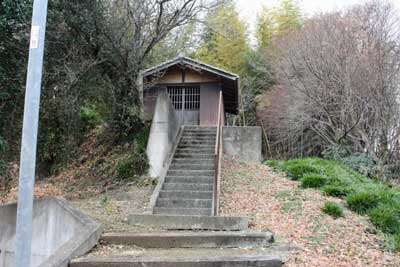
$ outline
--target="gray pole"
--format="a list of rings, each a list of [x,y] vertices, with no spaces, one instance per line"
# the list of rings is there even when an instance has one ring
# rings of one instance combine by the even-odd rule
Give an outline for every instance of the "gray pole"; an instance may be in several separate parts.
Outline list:
[[[34,189],[38,126],[40,97],[40,91],[41,87],[44,45],[47,10],[48,0],[34,0],[29,55],[27,78],[26,87],[22,139],[20,163],[19,188],[18,199],[17,220],[15,246],[15,267],[29,267],[31,259],[31,251],[33,203],[33,195]]]

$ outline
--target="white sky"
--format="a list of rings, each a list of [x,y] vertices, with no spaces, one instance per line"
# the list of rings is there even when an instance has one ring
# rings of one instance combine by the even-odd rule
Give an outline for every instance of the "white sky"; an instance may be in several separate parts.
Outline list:
[[[366,2],[366,0],[298,0],[301,8],[304,14],[309,15],[320,12],[324,12],[343,9],[347,8],[354,4]],[[241,16],[249,25],[251,32],[254,32],[255,25],[255,21],[258,13],[261,9],[262,5],[266,5],[268,7],[273,7],[280,1],[276,0],[235,0],[237,5],[238,10]],[[400,11],[400,0],[391,0],[396,6]]]

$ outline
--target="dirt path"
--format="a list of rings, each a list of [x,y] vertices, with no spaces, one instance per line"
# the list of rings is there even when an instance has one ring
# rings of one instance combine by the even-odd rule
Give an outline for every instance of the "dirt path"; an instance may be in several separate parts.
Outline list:
[[[366,217],[360,216],[346,209],[344,218],[335,219],[321,212],[321,207],[326,200],[334,201],[340,203],[340,199],[333,198],[322,195],[319,191],[311,189],[303,189],[298,186],[298,182],[291,181],[282,174],[277,173],[267,166],[260,164],[244,164],[232,159],[224,159],[223,170],[221,200],[221,215],[248,215],[251,220],[251,228],[259,230],[268,229],[275,233],[278,242],[291,244],[300,248],[292,254],[285,266],[335,267],[348,266],[356,267],[374,266],[400,266],[400,254],[385,252],[383,246],[384,242],[382,236],[374,234],[376,230]]]
[[[131,232],[140,232],[147,229],[132,226],[128,224],[128,216],[132,214],[141,214],[145,212],[149,204],[153,190],[153,186],[144,186],[130,185],[125,191],[119,190],[112,191],[89,198],[71,200],[72,204],[97,221],[102,223],[105,232],[122,232],[126,231]]]

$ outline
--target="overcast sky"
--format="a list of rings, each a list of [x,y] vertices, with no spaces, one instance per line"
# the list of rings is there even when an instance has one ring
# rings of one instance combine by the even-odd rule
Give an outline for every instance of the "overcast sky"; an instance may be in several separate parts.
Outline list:
[[[302,10],[304,14],[311,15],[316,13],[348,8],[350,6],[358,3],[362,3],[367,0],[298,0],[300,4]],[[249,23],[250,28],[252,33],[254,31],[254,27],[257,14],[261,9],[262,5],[266,5],[268,7],[272,7],[278,3],[278,0],[234,0],[237,2],[237,6],[242,18]],[[400,0],[392,0],[392,1],[400,11]]]

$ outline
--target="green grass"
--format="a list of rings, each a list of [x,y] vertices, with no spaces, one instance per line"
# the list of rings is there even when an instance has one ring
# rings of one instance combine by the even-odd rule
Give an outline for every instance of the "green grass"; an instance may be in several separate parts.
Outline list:
[[[396,235],[391,236],[392,240],[392,249],[398,251],[400,251],[400,234],[396,234]]]
[[[335,218],[342,217],[344,217],[343,209],[340,205],[336,203],[331,201],[327,201],[326,203],[325,201],[323,208],[322,206],[322,211],[327,214],[330,215]]]
[[[327,178],[322,175],[315,173],[306,173],[302,176],[301,181],[301,186],[304,188],[317,188],[321,187],[327,183]]]
[[[340,198],[345,197],[352,192],[346,185],[340,185],[330,184],[322,187],[321,190],[327,195]]]
[[[347,196],[346,200],[348,205],[350,209],[360,214],[364,214],[368,213],[368,211],[378,206],[378,205],[380,201],[379,196],[376,192],[372,191],[364,191],[360,192],[355,192]]]
[[[301,179],[304,174],[309,173],[318,173],[318,170],[314,167],[310,165],[308,165],[304,163],[294,163],[287,166],[286,165],[286,169],[285,169],[288,174],[289,178],[290,176],[292,180],[297,180]]]
[[[399,226],[400,217],[399,210],[394,207],[391,207],[387,205],[382,205],[370,211],[369,215],[373,224],[378,226],[383,232],[391,234],[400,234],[400,224]]]
[[[366,177],[342,164],[335,161],[316,158],[306,158],[283,161],[268,161],[265,163],[279,171],[286,172],[289,178],[295,180],[300,180],[302,187],[309,187],[320,188],[322,192],[328,195],[345,199],[348,207],[357,213],[368,216],[373,224],[384,233],[388,236],[392,248],[400,250],[400,189],[386,184],[383,182]]]

